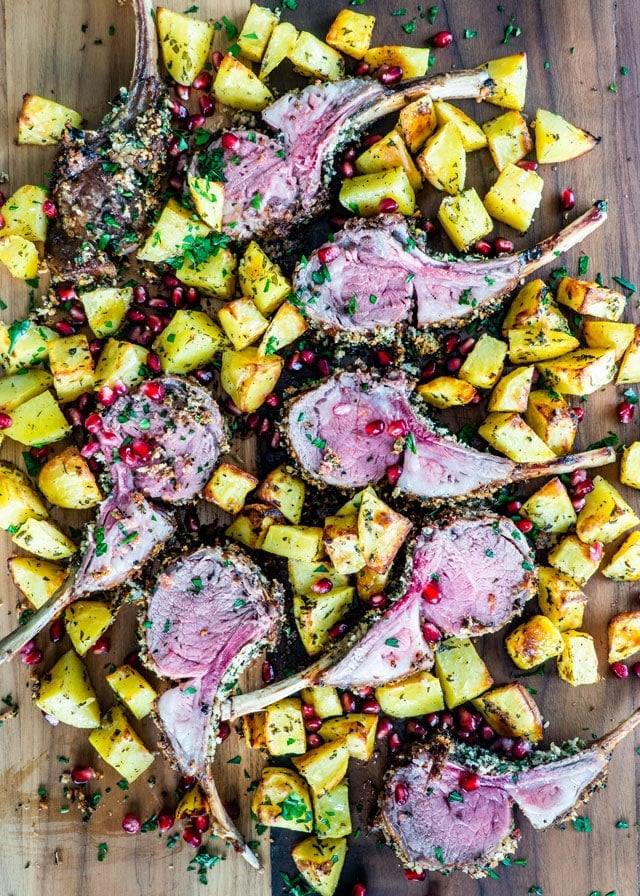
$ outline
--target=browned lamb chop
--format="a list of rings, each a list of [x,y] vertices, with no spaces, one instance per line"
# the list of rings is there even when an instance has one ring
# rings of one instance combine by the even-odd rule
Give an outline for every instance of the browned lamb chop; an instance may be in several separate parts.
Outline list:
[[[159,76],[157,40],[151,5],[147,0],[133,0],[136,19],[136,51],[133,75],[128,91],[123,89],[117,102],[96,131],[66,128],[52,168],[51,195],[58,212],[47,241],[47,258],[54,281],[85,282],[116,277],[118,262],[137,247],[159,202],[162,183],[168,168],[168,144],[170,136],[170,116],[167,92]]]
[[[508,519],[491,515],[450,520],[440,528],[430,523],[422,529],[410,550],[405,572],[401,577],[400,596],[386,612],[367,614],[356,628],[307,669],[257,692],[230,698],[223,711],[226,716],[234,717],[256,711],[305,687],[318,684],[344,688],[387,684],[433,666],[433,645],[443,636],[475,636],[497,630],[507,623],[536,592],[534,556],[525,539]]]
[[[382,215],[372,219],[353,219],[327,243],[323,245],[297,266],[293,281],[294,291],[310,324],[327,335],[356,342],[373,338],[388,339],[400,325],[416,325],[419,330],[462,326],[477,317],[494,311],[504,297],[516,287],[520,280],[546,264],[557,260],[558,255],[574,246],[606,220],[606,204],[598,201],[584,214],[562,230],[533,247],[519,253],[490,259],[471,257],[461,259],[427,252],[425,235],[414,228],[400,215]]]
[[[158,700],[156,714],[170,757],[181,772],[198,778],[208,798],[213,824],[213,833],[224,838],[256,868],[260,864],[232,822],[218,794],[211,772],[211,765],[216,749],[221,697],[225,690],[235,685],[238,675],[256,653],[274,642],[280,617],[282,596],[278,587],[270,587],[256,565],[238,547],[204,547],[179,560],[160,574],[148,599],[141,632],[146,645],[145,661],[159,675],[182,683],[164,692]]]
[[[485,69],[477,69],[403,81],[392,87],[386,87],[377,80],[357,78],[311,85],[300,91],[287,93],[263,111],[262,118],[266,125],[278,132],[274,137],[248,129],[230,131],[213,141],[193,160],[191,171],[202,173],[215,170],[216,176],[225,181],[223,229],[232,239],[244,240],[254,237],[285,238],[296,225],[308,220],[329,207],[328,169],[340,144],[371,123],[401,108],[413,100],[428,95],[434,99],[479,98],[491,95],[493,84]]]
[[[515,849],[519,835],[513,816],[514,801],[536,829],[541,829],[574,816],[578,808],[598,789],[604,786],[609,763],[614,747],[640,723],[640,710],[636,710],[626,721],[588,747],[573,741],[560,748],[553,746],[547,751],[536,751],[523,761],[505,760],[486,750],[452,742],[449,738],[438,736],[429,745],[416,747],[406,760],[387,774],[380,800],[376,825],[406,867],[416,870],[449,872],[457,869],[476,877],[485,877],[489,870]]]
[[[454,500],[485,496],[510,483],[610,463],[615,460],[615,449],[603,448],[539,463],[516,463],[506,458],[478,451],[456,441],[454,437],[435,430],[411,403],[409,383],[401,371],[382,377],[356,370],[337,374],[292,400],[288,405],[283,423],[283,430],[292,452],[305,475],[318,484],[347,489],[361,488],[384,479],[389,468],[402,466],[395,492],[426,501]],[[399,431],[405,431],[405,438],[398,436]]]

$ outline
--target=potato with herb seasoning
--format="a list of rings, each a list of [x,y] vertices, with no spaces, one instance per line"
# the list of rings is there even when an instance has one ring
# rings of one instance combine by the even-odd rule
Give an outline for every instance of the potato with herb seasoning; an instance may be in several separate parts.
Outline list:
[[[345,74],[345,64],[342,55],[326,43],[311,33],[303,30],[297,36],[295,43],[289,52],[288,57],[293,65],[294,69],[304,75],[330,81],[342,79]]]
[[[100,728],[100,710],[96,694],[84,664],[75,651],[71,649],[61,656],[52,668],[41,677],[39,689],[34,702],[39,709],[61,722],[78,728]]]
[[[313,832],[313,814],[311,798],[308,788],[302,777],[290,768],[268,767],[263,769],[261,777],[253,794],[251,805],[252,815],[259,824],[303,832]]]
[[[54,505],[68,509],[86,509],[96,506],[102,499],[102,493],[97,483],[95,476],[84,457],[75,446],[70,446],[61,452],[51,457],[43,464],[38,475],[38,487],[47,500]]]
[[[352,585],[336,586],[324,593],[293,594],[293,610],[294,620],[304,647],[309,656],[314,656],[322,652],[331,642],[331,629],[344,618],[353,604],[356,592]]]
[[[350,757],[366,762],[370,760],[375,749],[377,725],[378,719],[376,715],[350,712],[346,715],[332,718],[324,721],[319,731],[320,735],[326,742],[345,739],[348,753]]]
[[[473,705],[498,735],[514,738],[525,738],[534,744],[543,738],[543,720],[539,709],[526,687],[517,681],[491,689],[473,701]]]
[[[115,769],[129,783],[135,781],[152,763],[154,759],[154,753],[150,752],[130,724],[123,709],[115,706],[101,718],[100,726],[93,731],[89,737],[89,741],[104,760]]]
[[[322,796],[313,795],[314,830],[320,841],[330,838],[339,838],[349,836],[352,832],[352,826],[349,799],[349,786],[347,781],[343,781]]]
[[[471,639],[449,638],[440,643],[435,655],[435,670],[441,684],[446,706],[451,709],[478,696],[490,688],[494,682],[489,670],[477,652]]]
[[[339,738],[323,744],[299,756],[294,756],[292,762],[309,786],[312,794],[316,796],[321,796],[333,789],[345,776],[348,765],[349,755],[346,738]]]
[[[558,656],[563,647],[562,639],[559,631],[548,617],[540,615],[534,615],[511,632],[505,639],[505,644],[507,652],[514,664],[520,669],[527,670],[535,668],[551,658]]]
[[[335,839],[331,838],[321,840],[316,836],[312,836],[296,844],[292,850],[292,858],[296,867],[302,876],[319,896],[333,896],[337,888],[347,852],[347,841],[345,837]]]

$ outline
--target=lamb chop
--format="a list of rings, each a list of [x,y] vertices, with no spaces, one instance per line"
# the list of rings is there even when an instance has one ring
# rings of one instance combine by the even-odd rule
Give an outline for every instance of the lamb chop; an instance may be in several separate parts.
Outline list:
[[[460,443],[452,436],[435,427],[411,404],[409,384],[403,373],[395,372],[384,377],[353,370],[331,376],[320,385],[296,397],[288,404],[282,426],[292,452],[304,474],[316,484],[347,489],[361,488],[385,479],[388,468],[403,464],[395,492],[426,501],[456,500],[487,496],[509,483],[601,465],[615,461],[615,449],[603,448],[539,463],[516,463],[506,458],[481,452]],[[405,438],[398,438],[398,429],[405,429]]]
[[[482,315],[492,312],[519,281],[578,243],[606,220],[606,203],[600,201],[564,229],[531,248],[513,255],[503,255],[493,259],[465,258],[461,259],[430,253],[426,250],[426,235],[412,226],[402,215],[388,214],[369,219],[352,219],[326,243],[297,266],[293,280],[294,291],[310,324],[330,337],[338,336],[353,342],[392,338],[399,325],[416,323],[418,330],[445,327],[459,327]]]
[[[137,247],[159,202],[160,188],[168,168],[168,144],[171,132],[168,96],[159,74],[157,40],[151,5],[143,0],[133,0],[136,19],[136,50],[133,74],[129,90],[122,89],[117,102],[96,131],[66,128],[52,168],[51,192],[58,214],[51,229],[47,245],[47,256],[54,281],[86,282],[115,278],[118,263]]]
[[[238,548],[214,546],[201,549],[179,560],[160,574],[149,597],[141,631],[146,647],[145,661],[158,675],[182,682],[162,694],[157,703],[156,717],[165,738],[165,745],[173,761],[182,773],[198,777],[207,796],[213,821],[213,832],[230,843],[256,868],[260,863],[235,827],[221,801],[211,774],[211,766],[216,748],[221,694],[234,685],[240,672],[256,653],[275,640],[281,610],[282,594],[278,588],[270,586],[254,563]]]
[[[400,595],[386,613],[367,613],[355,629],[305,670],[256,692],[230,698],[223,710],[225,716],[234,717],[259,710],[305,687],[319,684],[343,688],[387,684],[433,666],[433,642],[444,636],[475,636],[500,629],[537,592],[533,552],[510,520],[492,515],[453,518],[439,528],[432,524],[424,526],[410,549],[405,571],[400,577]],[[435,580],[439,586],[436,602],[430,586]]]
[[[481,98],[491,95],[493,83],[483,68],[403,81],[393,87],[386,87],[377,80],[357,78],[311,85],[302,90],[285,94],[262,112],[262,119],[266,125],[278,132],[274,137],[248,129],[227,132],[212,142],[194,159],[190,170],[195,173],[212,173],[225,182],[223,231],[234,239],[246,240],[252,237],[284,238],[297,225],[325,210],[329,203],[327,180],[333,157],[340,144],[374,122],[419,98],[429,95],[432,99]]]
[[[402,864],[415,870],[462,871],[476,877],[484,877],[490,869],[516,848],[519,832],[515,825],[512,806],[514,802],[538,830],[575,816],[577,809],[598,789],[604,786],[610,759],[615,746],[640,723],[640,708],[615,729],[587,747],[575,741],[544,751],[536,751],[523,761],[505,760],[484,749],[453,743],[449,738],[438,736],[429,745],[417,747],[400,766],[392,768],[386,777],[375,825],[398,855]]]

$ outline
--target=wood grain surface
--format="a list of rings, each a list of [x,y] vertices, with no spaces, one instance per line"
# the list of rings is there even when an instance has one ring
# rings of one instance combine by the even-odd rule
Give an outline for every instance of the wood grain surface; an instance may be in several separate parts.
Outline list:
[[[559,228],[564,220],[557,200],[563,187],[574,189],[579,213],[600,197],[609,201],[609,220],[603,228],[563,260],[574,274],[581,252],[590,256],[589,276],[622,276],[636,283],[640,278],[640,232],[636,202],[640,196],[639,109],[640,22],[634,0],[544,0],[502,4],[465,0],[442,1],[432,26],[414,2],[399,16],[400,2],[365,0],[361,11],[378,15],[373,42],[423,45],[436,30],[451,30],[457,39],[450,47],[436,52],[435,71],[471,66],[509,52],[527,50],[530,72],[526,112],[532,118],[537,107],[553,110],[602,137],[602,145],[582,159],[543,169],[544,199],[530,232],[516,243],[521,247]],[[0,668],[0,698],[10,695],[20,704],[20,714],[0,728],[0,896],[96,896],[106,892],[126,896],[281,894],[280,870],[292,871],[285,839],[276,838],[270,868],[268,833],[259,838],[267,872],[258,876],[233,854],[210,871],[207,890],[187,867],[192,854],[181,842],[171,851],[157,832],[129,837],[119,828],[123,813],[134,809],[146,818],[174,799],[176,778],[160,757],[151,768],[153,786],[142,776],[126,794],[115,785],[119,777],[95,759],[82,731],[48,725],[30,703],[29,670],[18,662]],[[100,121],[109,100],[129,78],[133,57],[133,18],[130,6],[107,0],[0,0],[0,169],[7,173],[6,193],[27,182],[43,183],[53,154],[47,149],[15,146],[16,118],[24,91],[47,95],[81,111],[91,126]],[[637,805],[637,738],[620,745],[612,760],[608,788],[594,797],[586,809],[592,830],[587,834],[569,827],[537,833],[521,818],[522,839],[517,857],[527,863],[498,868],[499,878],[477,882],[458,874],[408,884],[390,850],[377,848],[375,838],[354,840],[338,895],[345,896],[355,881],[366,882],[369,895],[507,896],[541,892],[546,896],[588,896],[593,893],[635,896],[639,891]],[[573,690],[552,673],[527,679],[548,722],[546,741],[603,733],[629,714],[640,698],[639,680],[618,681],[606,672],[606,622],[613,612],[637,606],[638,586],[613,585],[599,575],[589,582],[585,627],[596,639],[603,680],[597,685]],[[239,826],[251,840],[255,835],[248,816],[248,788],[261,763],[234,734],[222,748],[217,763],[220,788],[225,799],[237,798],[241,808]],[[90,823],[83,824],[77,806],[62,815],[61,758],[72,763],[95,763],[105,775],[91,789],[103,797]],[[589,399],[580,436],[580,448],[614,430],[627,442],[638,438],[637,421],[621,430],[614,414],[619,391],[612,386]],[[342,2],[298,0],[297,11],[285,10],[283,17],[323,34]],[[120,661],[135,644],[133,613],[120,618],[110,656],[89,658],[93,680],[100,683],[105,665]],[[354,822],[363,829],[374,788],[365,781],[378,780],[385,761],[381,754],[368,770],[352,770],[361,803]],[[0,271],[0,296],[7,305],[6,321],[25,314],[29,291]],[[246,5],[242,0],[200,0],[198,17],[242,21]],[[507,681],[514,673],[505,658],[501,635],[485,641],[484,656],[497,681]],[[0,593],[0,635],[10,630],[15,622],[16,592],[3,572]],[[486,158],[475,160],[468,179],[481,189],[493,179]],[[0,568],[10,552],[9,537],[0,538]],[[636,295],[629,302],[626,320],[638,320]],[[492,117],[497,111],[489,106],[476,110],[480,121]],[[1,455],[19,460],[19,453],[6,442]],[[150,744],[155,737],[151,723],[139,727]],[[520,30],[506,45],[502,41],[509,24]],[[425,212],[432,212],[438,199],[432,194],[425,199]],[[170,0],[168,6],[184,12],[187,0]],[[104,862],[97,862],[101,843],[109,846]],[[100,695],[108,706],[108,690],[101,684]],[[415,18],[415,32],[401,30]],[[624,495],[637,508],[637,493]],[[47,646],[47,662],[55,652]]]

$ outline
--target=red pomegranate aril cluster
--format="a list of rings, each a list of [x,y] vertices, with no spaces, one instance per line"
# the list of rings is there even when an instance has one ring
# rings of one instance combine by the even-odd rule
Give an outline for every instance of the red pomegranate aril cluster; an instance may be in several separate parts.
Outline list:
[[[616,411],[619,422],[623,424],[630,423],[633,419],[635,412],[635,404],[626,400],[619,403],[616,407]]]
[[[39,664],[43,659],[44,655],[42,650],[36,646],[35,641],[29,641],[19,652],[21,661],[24,665],[31,666]]]
[[[365,431],[367,435],[372,436],[377,436],[382,434],[385,430],[385,425],[384,420],[377,420],[369,421],[365,426]]]
[[[562,210],[566,212],[573,210],[576,204],[576,198],[574,192],[570,189],[566,188],[561,191],[560,198],[560,205]]]
[[[226,150],[230,151],[234,151],[238,148],[239,142],[239,138],[234,133],[228,132],[223,134],[221,140],[221,146]]]
[[[432,47],[439,49],[446,47],[452,44],[454,39],[453,34],[449,31],[444,30],[433,35],[430,42]]]
[[[183,830],[182,838],[187,845],[195,849],[200,847],[202,843],[202,835],[196,828],[189,826]]]
[[[408,432],[408,427],[406,421],[402,419],[398,419],[390,422],[387,426],[387,433],[394,438],[405,436]]]
[[[427,875],[427,871],[420,871],[408,869],[404,869],[404,875],[407,881],[417,881],[421,882],[425,880]]]
[[[96,778],[97,774],[93,767],[84,765],[85,766],[74,766],[70,773],[72,783],[76,785],[82,785],[90,782]]]
[[[171,830],[175,822],[175,818],[174,813],[167,809],[162,809],[157,816],[157,822],[158,830],[162,833],[166,833]]]
[[[461,789],[467,792],[472,792],[478,789],[480,785],[480,779],[478,773],[471,771],[462,771],[458,780],[458,784]]]
[[[214,114],[215,108],[215,101],[209,96],[204,94],[199,97],[198,102],[199,108],[201,113],[205,118],[209,117]]]
[[[0,412],[0,430],[4,430],[12,427],[13,421],[10,415],[4,412]]]
[[[629,669],[627,665],[621,661],[617,661],[610,665],[610,669],[613,675],[618,678],[623,680],[629,678]]]
[[[403,77],[403,69],[399,66],[390,66],[382,64],[377,71],[376,76],[379,81],[386,86],[391,86],[400,82]]]
[[[436,604],[442,600],[442,588],[440,582],[434,578],[430,578],[422,589],[422,596],[427,603]]]
[[[140,819],[137,814],[133,812],[129,812],[123,817],[121,825],[124,832],[131,834],[136,834],[140,832],[142,826]]]

